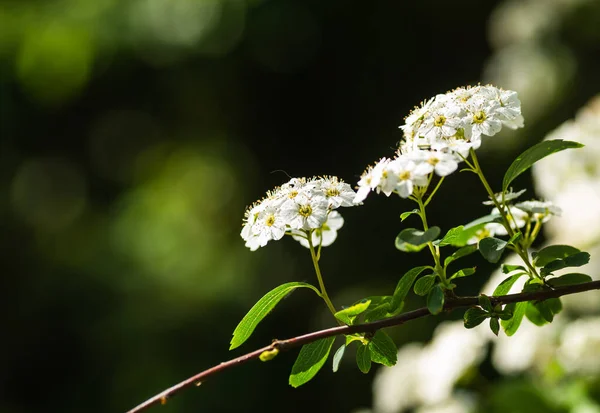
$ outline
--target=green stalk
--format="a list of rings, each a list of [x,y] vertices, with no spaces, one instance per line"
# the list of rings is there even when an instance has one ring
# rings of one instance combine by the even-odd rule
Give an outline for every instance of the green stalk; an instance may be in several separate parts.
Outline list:
[[[328,295],[325,287],[320,269],[318,262],[318,258],[312,241],[312,235],[313,234],[309,233],[307,239],[309,244],[309,248],[315,271],[317,276],[322,298],[327,305],[330,311],[333,315],[337,312],[330,299]]]
[[[433,245],[433,244],[430,240],[427,244],[435,262],[435,269],[441,280],[446,287],[448,284],[445,273],[445,269],[441,264],[440,257],[439,248]],[[422,221],[424,230],[426,231],[429,229],[426,216],[425,205],[422,201],[422,197],[418,196],[415,200],[419,206],[419,215]],[[430,195],[429,201],[431,197]]]

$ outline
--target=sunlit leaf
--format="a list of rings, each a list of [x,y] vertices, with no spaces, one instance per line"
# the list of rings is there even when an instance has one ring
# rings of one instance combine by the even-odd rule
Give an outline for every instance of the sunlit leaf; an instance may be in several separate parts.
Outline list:
[[[444,292],[440,284],[436,284],[431,290],[427,298],[427,306],[431,314],[435,315],[440,313],[443,309],[445,297]]]
[[[292,371],[289,378],[289,384],[293,387],[297,387],[311,380],[321,368],[327,359],[336,337],[329,337],[304,345],[301,349],[299,354],[292,368]]]
[[[503,252],[507,245],[506,241],[496,238],[492,237],[488,237],[483,239],[479,243],[479,250],[484,258],[488,261],[492,263],[496,263],[500,258]]]
[[[342,344],[335,353],[333,359],[333,364],[332,369],[334,373],[338,371],[339,367],[339,365],[342,359],[345,352],[346,346],[346,344]]]
[[[370,371],[371,365],[371,360],[370,351],[368,345],[363,345],[359,344],[356,354],[356,359],[357,365],[361,372],[366,374]]]
[[[370,355],[371,361],[390,367],[396,364],[397,360],[397,348],[393,340],[383,330],[378,330],[369,342]]]

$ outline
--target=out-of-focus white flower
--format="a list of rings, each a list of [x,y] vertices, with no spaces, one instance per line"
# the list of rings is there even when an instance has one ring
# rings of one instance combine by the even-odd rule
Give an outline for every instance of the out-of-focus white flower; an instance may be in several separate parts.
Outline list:
[[[416,413],[467,413],[475,411],[476,405],[474,397],[466,392],[460,392],[432,406],[427,405],[419,407],[416,411]]]
[[[339,207],[353,206],[354,192],[349,185],[335,177],[326,176],[315,178],[293,178],[282,186],[268,192],[264,199],[255,203],[246,210],[242,230],[240,235],[246,242],[246,246],[253,251],[264,246],[271,240],[279,240],[287,233],[291,235],[297,235],[307,243],[306,238],[310,233],[318,241],[314,245],[328,246],[336,239],[337,231],[343,224],[343,217],[333,210]]]
[[[498,224],[490,223],[477,231],[476,232],[473,237],[472,237],[467,241],[467,245],[476,244],[483,239],[489,237],[494,237],[496,233],[497,225]]]
[[[395,413],[419,405],[434,406],[450,399],[454,385],[467,369],[481,361],[485,355],[487,338],[470,330],[465,329],[462,321],[442,323],[438,326],[430,343],[422,348],[417,344],[412,344],[402,347],[399,352],[396,366],[386,369],[380,369],[374,381],[374,407],[376,412],[387,413]]]
[[[312,242],[313,246],[322,246],[320,247],[331,246],[337,237],[337,231],[343,226],[344,222],[343,218],[339,212],[335,211],[331,211],[328,216],[326,222],[319,228],[312,232]],[[309,244],[305,234],[294,231],[292,234],[294,239],[300,242],[302,246],[309,248]]]
[[[551,216],[561,216],[562,212],[561,208],[548,201],[545,202],[541,201],[531,200],[533,201],[526,201],[515,204],[515,207],[525,211],[529,213],[531,217],[532,221],[540,221],[544,223],[550,220]]]
[[[600,373],[600,317],[590,317],[575,320],[569,323],[565,328],[561,336],[561,343],[558,350],[559,360],[561,364],[568,372],[586,375],[594,375]]]

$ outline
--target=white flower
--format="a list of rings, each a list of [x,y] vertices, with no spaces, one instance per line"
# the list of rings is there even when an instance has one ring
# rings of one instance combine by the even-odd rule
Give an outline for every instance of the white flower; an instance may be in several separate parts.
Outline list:
[[[569,323],[561,335],[561,344],[558,350],[559,359],[563,367],[571,373],[576,373],[593,376],[600,373],[600,317],[590,317],[582,319],[576,320]]]
[[[329,202],[329,206],[331,209],[335,209],[339,207],[349,207],[354,205],[353,200],[356,195],[349,184],[341,181],[336,177],[328,177],[323,177],[320,185],[320,189],[323,193],[323,194]]]
[[[560,216],[562,212],[561,208],[548,201],[547,202],[532,200],[522,202],[515,205],[518,208],[527,212],[531,215],[533,221],[547,222],[551,216]]]
[[[514,192],[513,192],[512,188],[509,188],[504,194],[504,199],[503,197],[503,193],[502,192],[494,194],[494,197],[497,203],[502,203],[503,199],[506,203],[507,202],[517,198],[521,195],[527,190],[524,189],[520,191]],[[493,205],[495,204],[493,200],[492,200],[481,202],[485,205]]]
[[[514,206],[508,206],[508,212],[506,215],[512,229],[516,229],[521,228],[526,225],[526,220],[529,216],[528,213]],[[508,233],[506,229],[502,224],[496,223],[491,223],[493,230],[497,235],[507,235]],[[494,208],[490,214],[495,215],[501,216],[500,215],[498,208]]]
[[[317,229],[312,232],[312,243],[315,247],[320,245],[322,247],[331,246],[337,237],[337,231],[343,226],[344,222],[343,217],[336,210],[329,213],[326,221],[321,228]],[[309,248],[309,244],[305,233],[293,235],[294,239],[300,242],[302,246]]]
[[[382,158],[376,163],[374,167],[370,166],[363,173],[358,183],[358,187],[355,198],[353,200],[354,205],[363,202],[371,191],[376,189],[379,184],[381,180],[381,173],[389,161],[387,158]]]
[[[497,101],[478,101],[469,107],[471,115],[472,137],[471,139],[479,139],[480,135],[492,136],[499,132],[502,127],[502,123],[498,117],[497,111],[500,106]]]
[[[414,186],[426,186],[428,182],[427,175],[418,174],[416,170],[417,164],[406,156],[400,156],[392,161],[390,164],[390,168],[396,176],[397,180],[395,191],[400,197],[407,198],[412,194]]]
[[[306,230],[320,228],[326,220],[329,203],[325,197],[321,196],[314,196],[310,197],[305,194],[301,194],[283,203],[281,210],[281,214],[291,229],[302,229]]]
[[[447,107],[443,107],[431,112],[428,117],[426,117],[418,131],[419,136],[423,136],[431,142],[434,142],[442,138],[447,138],[452,137],[456,134],[458,129],[463,125],[460,117],[461,113],[460,109],[455,105]]]
[[[456,170],[458,166],[458,161],[455,155],[447,153],[435,151],[415,151],[408,156],[418,163],[415,173],[419,175],[427,175],[434,171],[439,176],[447,176]]]

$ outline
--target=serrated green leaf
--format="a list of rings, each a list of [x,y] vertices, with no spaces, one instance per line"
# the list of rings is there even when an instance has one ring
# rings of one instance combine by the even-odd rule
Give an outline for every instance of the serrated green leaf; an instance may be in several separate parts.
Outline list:
[[[230,343],[230,350],[236,348],[245,342],[251,335],[256,327],[269,312],[287,295],[297,288],[310,288],[320,296],[320,292],[315,287],[310,284],[301,282],[291,282],[279,286],[270,291],[261,298],[249,311],[243,318],[234,330],[232,339]]]
[[[488,261],[492,263],[497,263],[507,245],[506,241],[496,238],[492,237],[488,237],[481,240],[478,247],[480,252],[484,258]]]
[[[558,287],[579,284],[592,281],[592,279],[589,275],[578,273],[568,273],[570,274],[565,274],[559,277],[546,279],[547,283],[553,287]]]
[[[493,333],[498,337],[500,325],[499,324],[498,318],[496,318],[492,317],[491,319],[490,317],[490,328]]]
[[[431,290],[427,298],[427,306],[431,314],[435,315],[440,313],[443,309],[445,299],[444,292],[440,284],[436,284]]]
[[[508,169],[504,177],[502,187],[503,191],[506,191],[511,183],[520,175],[532,166],[533,164],[547,156],[560,151],[571,148],[580,148],[584,146],[577,142],[558,140],[550,140],[546,141],[543,141],[531,147],[518,156]]]
[[[461,239],[461,235],[464,230],[464,226],[460,225],[449,230],[440,241],[438,244],[440,247],[449,245],[460,246],[462,245],[457,245]]]
[[[315,376],[325,363],[335,340],[335,337],[329,337],[304,345],[301,349],[299,354],[292,368],[292,371],[289,378],[289,384],[293,387],[297,387],[309,381]]]
[[[569,256],[576,254],[580,252],[580,250],[574,247],[567,245],[552,245],[544,248],[537,252],[532,253],[533,260],[533,264],[538,267],[544,267],[549,263],[555,260],[559,259],[563,259]]]
[[[501,324],[507,336],[512,336],[518,329],[521,323],[527,307],[527,302],[520,302],[507,305],[505,310],[512,313],[512,317],[510,319],[501,321]]]
[[[445,259],[444,264],[445,268],[446,267],[452,262],[458,259],[469,255],[476,251],[477,251],[477,246],[478,245],[474,244],[472,245],[464,246],[456,251],[451,255]]]
[[[333,359],[333,364],[332,369],[334,373],[338,371],[339,367],[339,365],[342,359],[345,352],[346,346],[345,344],[342,344],[335,353]]]
[[[505,279],[497,286],[492,295],[495,296],[500,296],[508,294],[513,285],[518,279],[524,275],[526,275],[526,273],[522,272],[524,273],[518,273],[511,276]]]
[[[361,372],[366,374],[370,371],[371,365],[371,360],[370,351],[367,345],[360,345],[360,343],[356,353],[356,359],[357,365]]]
[[[503,264],[502,267],[502,272],[505,274],[507,274],[514,271],[519,270],[525,273],[528,271],[521,265],[517,265]]]
[[[434,284],[436,277],[435,273],[421,277],[414,285],[414,291],[416,295],[424,296],[428,294]]]
[[[394,292],[394,293],[390,308],[391,311],[395,311],[398,306],[404,301],[412,285],[417,277],[428,267],[426,266],[419,266],[421,267],[416,267],[406,272],[399,281]]]
[[[411,215],[415,214],[419,214],[419,210],[417,209],[415,209],[411,211],[403,212],[400,216],[401,222],[403,221]]]
[[[459,278],[469,276],[475,273],[476,271],[476,267],[471,267],[473,268],[468,268],[462,269],[454,273],[449,279],[450,280],[457,278]]]
[[[356,316],[362,313],[368,309],[370,304],[371,304],[371,300],[365,299],[349,307],[339,311],[334,314],[337,319],[348,325],[352,325]]]
[[[486,311],[488,312],[492,312],[493,310],[490,298],[484,294],[480,294],[478,298],[479,305]]]
[[[427,243],[435,240],[439,235],[441,231],[439,227],[434,226],[424,231],[419,230],[412,228],[407,228],[401,231],[398,237],[401,241],[410,244],[414,246],[420,246]]]
[[[485,319],[489,317],[489,314],[484,310],[480,308],[476,307],[472,307],[467,310],[464,315],[464,324],[465,328],[470,329],[475,327],[482,323]]]
[[[378,330],[372,338],[369,343],[370,357],[372,362],[384,365],[390,367],[395,365],[397,361],[397,348],[394,342],[388,334],[381,330]]]

